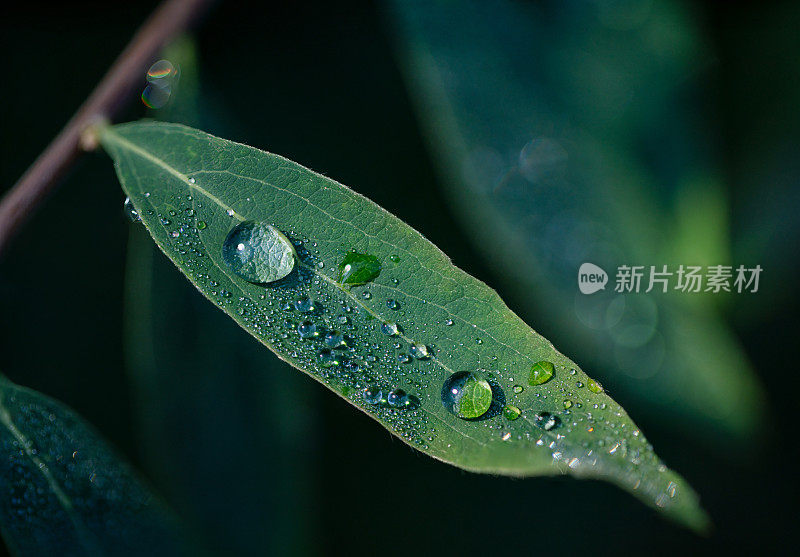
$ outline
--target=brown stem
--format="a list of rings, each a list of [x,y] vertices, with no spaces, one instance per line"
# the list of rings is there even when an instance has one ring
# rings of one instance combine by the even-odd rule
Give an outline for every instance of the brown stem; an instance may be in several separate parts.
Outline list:
[[[209,7],[213,0],[165,0],[140,28],[92,93],[60,132],[14,186],[0,201],[0,257],[20,227],[28,220],[35,209],[57,186],[59,177],[72,165],[82,151],[81,138],[88,127],[101,120],[112,118],[129,98],[129,93],[141,85],[142,77],[149,66],[167,43],[186,28]]]

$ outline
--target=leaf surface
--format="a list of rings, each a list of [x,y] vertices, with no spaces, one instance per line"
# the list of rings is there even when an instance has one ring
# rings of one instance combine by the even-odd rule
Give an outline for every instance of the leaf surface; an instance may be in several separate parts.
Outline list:
[[[65,406],[41,394],[16,385],[0,375],[0,485],[4,491],[0,511],[0,526],[9,549],[16,555],[61,555],[65,556],[104,555],[193,555],[175,518],[128,466],[107,445],[90,426]]]
[[[104,128],[100,134],[103,146],[115,161],[119,179],[154,240],[201,292],[274,352],[373,417],[405,442],[435,458],[471,471],[521,476],[564,474],[610,480],[692,528],[702,529],[707,521],[690,486],[663,465],[625,411],[604,392],[593,392],[583,371],[517,317],[491,288],[454,266],[449,259],[423,236],[370,201],[342,185],[279,156],[225,140],[180,125],[143,122]],[[242,279],[223,260],[223,246],[232,229],[247,220],[274,227],[294,243],[298,257],[295,268],[285,279],[257,285]],[[460,419],[446,408],[442,387],[453,374],[463,370],[478,374],[492,385],[492,403],[486,413],[474,419]],[[340,265],[346,258],[354,265],[369,266],[368,283],[340,284]],[[553,378],[539,385],[528,385],[532,366],[542,360],[554,364]],[[522,411],[517,419],[508,419],[502,409],[508,404]]]

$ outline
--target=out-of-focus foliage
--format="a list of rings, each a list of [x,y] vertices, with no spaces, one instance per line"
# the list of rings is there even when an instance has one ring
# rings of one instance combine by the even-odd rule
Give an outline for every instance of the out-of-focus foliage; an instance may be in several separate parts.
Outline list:
[[[0,503],[0,528],[7,546],[18,556],[60,555],[67,556],[103,555],[152,555],[156,556],[195,555],[195,551],[186,541],[185,534],[173,515],[130,468],[89,425],[67,407],[39,393],[16,385],[0,374],[0,483],[3,493]]]
[[[713,134],[699,112],[703,94],[698,81],[708,60],[691,13],[677,2],[632,0],[621,2],[394,2],[393,11],[399,55],[420,119],[446,180],[447,193],[479,252],[505,276],[534,323],[547,322],[576,357],[586,358],[612,391],[648,402],[639,409],[668,417],[705,437],[709,427],[733,440],[752,434],[762,412],[762,391],[737,340],[718,315],[715,306],[728,300],[721,294],[673,292],[644,294],[649,276],[645,273],[640,294],[614,292],[615,270],[621,265],[663,266],[732,264],[727,229],[727,200],[711,141]],[[608,288],[590,297],[577,290],[578,267],[584,262],[596,263],[611,275]]]

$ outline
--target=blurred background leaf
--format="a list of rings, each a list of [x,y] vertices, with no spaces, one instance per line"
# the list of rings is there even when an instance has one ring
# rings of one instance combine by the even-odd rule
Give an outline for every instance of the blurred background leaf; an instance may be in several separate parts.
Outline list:
[[[676,2],[654,0],[599,1],[595,2],[462,2],[393,2],[400,59],[425,132],[444,176],[443,184],[476,248],[500,273],[527,321],[545,335],[555,330],[567,352],[603,378],[610,391],[640,401],[633,414],[652,412],[700,436],[730,445],[754,435],[762,417],[763,393],[745,354],[714,306],[734,300],[706,293],[622,294],[614,291],[615,269],[620,265],[703,265],[732,264],[728,227],[728,202],[713,143],[714,131],[703,116],[705,69],[710,59],[691,10]],[[604,268],[610,274],[609,287],[591,297],[580,294],[576,285],[578,268],[587,260]]]
[[[95,431],[70,409],[46,396],[16,385],[0,374],[0,484],[3,494],[0,510],[0,526],[5,542],[16,556],[53,555],[73,556],[93,555],[196,555],[197,549],[191,546],[182,527],[162,502],[115,453]]]

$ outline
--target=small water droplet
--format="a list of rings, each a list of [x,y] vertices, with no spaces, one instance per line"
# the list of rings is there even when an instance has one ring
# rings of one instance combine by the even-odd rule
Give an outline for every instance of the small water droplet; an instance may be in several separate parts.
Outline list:
[[[400,304],[398,302],[393,299],[389,299],[386,304],[389,309],[393,310],[397,310],[400,308]]]
[[[124,211],[126,216],[130,222],[135,223],[141,222],[141,218],[138,212],[135,208],[132,202],[129,197],[126,197],[123,206]]]
[[[389,259],[393,262],[396,263],[400,261],[400,257],[396,255],[391,255]]]
[[[404,363],[408,363],[413,359],[407,354],[403,353],[403,354],[398,355],[398,361],[401,363],[406,364]]]
[[[513,421],[520,417],[521,413],[520,409],[515,406],[511,405],[506,405],[503,410],[504,417],[511,421]]]
[[[294,308],[302,312],[307,313],[312,313],[315,309],[314,301],[307,297],[303,297],[298,299],[293,302]]]
[[[376,385],[372,385],[372,386],[365,388],[363,392],[363,398],[368,404],[372,404],[376,405],[381,403],[383,399],[383,393],[381,389]]]
[[[200,221],[197,222],[197,227],[199,230],[203,230],[206,229],[207,225],[205,221],[200,220]]]
[[[235,274],[251,283],[267,283],[279,280],[287,276],[294,269],[296,254],[291,242],[280,232],[270,225],[249,221],[238,224],[230,231],[225,240],[222,247],[222,257],[224,262]]]
[[[337,353],[329,349],[324,349],[319,352],[318,357],[323,367],[329,367],[338,366],[340,363],[339,357]]]
[[[561,420],[556,416],[551,415],[549,412],[542,412],[535,415],[534,424],[542,430],[549,431],[557,427],[561,424]]]
[[[371,297],[371,293],[369,292],[363,292],[362,297],[364,299],[370,299]]]
[[[515,394],[519,394],[523,392],[524,388],[522,386],[518,385],[517,385],[513,387],[513,391]]]
[[[539,385],[547,382],[554,376],[554,367],[552,363],[548,361],[539,361],[532,366],[528,383],[533,386]]]
[[[563,405],[565,409],[568,409],[572,407],[573,406],[573,402],[570,400],[567,399],[563,401]]]
[[[399,328],[396,323],[393,323],[385,323],[381,325],[381,331],[385,334],[389,336],[396,336],[399,332]]]
[[[396,407],[400,407],[405,406],[408,399],[408,397],[405,391],[399,388],[393,390],[388,393],[387,398],[387,402],[389,406]]]
[[[422,344],[413,344],[410,349],[410,352],[413,357],[420,360],[427,359],[430,355],[429,349],[426,345]]]
[[[604,392],[602,385],[598,382],[590,378],[587,382],[587,388],[592,392],[596,394],[598,394]]]
[[[298,332],[302,338],[312,338],[318,336],[317,326],[311,321],[307,320],[301,323],[298,327]]]
[[[194,184],[196,183],[196,179],[192,177],[190,178],[188,179],[190,180],[188,180],[190,184]]]
[[[448,326],[452,326],[454,323],[455,322],[451,319],[447,319],[445,322],[445,325]]]
[[[444,382],[441,393],[442,405],[450,412],[461,419],[475,419],[485,414],[490,408],[492,401],[492,389],[487,381],[468,371],[461,371],[453,374]]]
[[[333,330],[327,332],[324,337],[324,342],[328,347],[333,348],[339,348],[347,345],[345,341],[343,336],[340,332]]]
[[[381,270],[381,264],[376,256],[350,251],[345,256],[339,265],[338,283],[355,286],[365,284],[374,280],[379,274]]]

